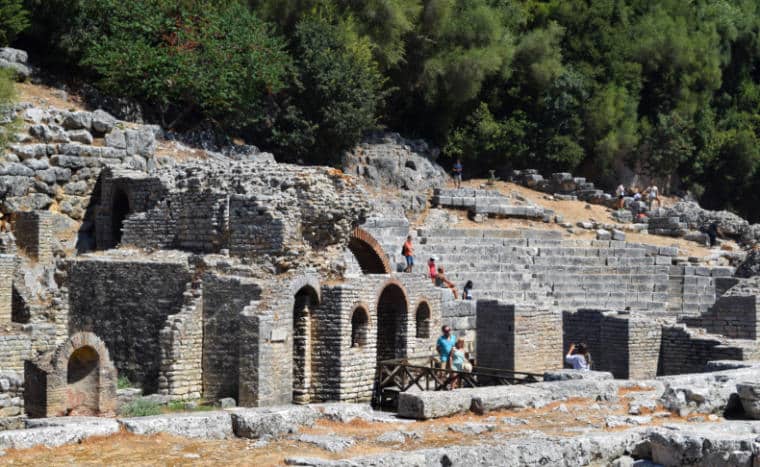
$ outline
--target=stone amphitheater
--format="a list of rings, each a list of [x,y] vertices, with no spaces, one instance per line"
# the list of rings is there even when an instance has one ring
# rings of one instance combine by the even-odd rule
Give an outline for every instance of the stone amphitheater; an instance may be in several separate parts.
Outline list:
[[[616,239],[579,239],[562,230],[541,228],[544,222],[556,222],[559,213],[491,191],[445,188],[446,174],[429,159],[429,148],[378,136],[351,155],[345,171],[276,163],[272,156],[252,149],[236,157],[172,145],[181,158],[169,156],[160,129],[119,121],[102,111],[68,111],[23,104],[13,110],[25,125],[0,162],[3,223],[0,240],[0,448],[8,459],[27,459],[24,449],[46,445],[54,455],[69,444],[100,436],[105,456],[111,434],[122,431],[147,436],[162,434],[200,440],[252,441],[249,461],[271,446],[309,446],[311,456],[291,454],[272,462],[304,465],[759,465],[760,445],[757,438],[760,393],[758,280],[734,277],[734,268],[686,257],[675,247]],[[393,414],[370,409],[380,361],[425,359],[434,354],[438,329],[445,323],[464,339],[478,366],[541,375],[542,383],[400,393]],[[474,281],[473,300],[456,300],[448,288],[434,287],[424,263],[433,257],[459,289],[469,280]],[[376,180],[441,179],[441,184],[422,193],[379,193],[385,183],[367,183],[367,173]],[[587,342],[595,361],[594,372],[564,371],[564,352],[575,342]],[[424,213],[430,205],[450,216],[469,210],[476,223],[448,226],[425,224]],[[406,235],[412,235],[418,267],[405,274],[400,249]],[[356,418],[383,434],[339,436]],[[491,226],[490,218],[536,220],[533,228]],[[140,417],[128,411],[141,404],[159,405],[166,414]],[[555,420],[542,428],[506,432],[503,427],[534,423],[537,416]],[[396,175],[388,177],[366,169],[375,163]],[[457,437],[442,443],[441,425]],[[404,423],[418,423],[419,432],[403,429]],[[404,210],[424,214],[411,222]]]

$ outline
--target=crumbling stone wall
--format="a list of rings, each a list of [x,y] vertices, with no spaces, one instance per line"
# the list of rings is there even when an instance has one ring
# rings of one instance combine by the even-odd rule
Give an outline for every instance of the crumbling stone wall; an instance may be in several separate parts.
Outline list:
[[[478,366],[534,373],[541,373],[562,367],[561,330],[561,314],[555,311],[501,303],[494,300],[478,300],[477,305],[477,354]]]
[[[319,256],[329,246],[346,246],[355,226],[363,221],[369,208],[365,193],[352,179],[333,169],[321,167],[308,167],[251,161],[230,161],[208,160],[201,164],[196,161],[157,170],[149,175],[121,170],[105,171],[98,209],[97,233],[99,249],[115,246],[114,232],[122,225],[122,243],[144,248],[173,248],[202,253],[217,253],[226,248],[234,255],[258,260],[271,259],[282,271],[300,268],[306,260],[320,263]],[[122,223],[114,214],[114,193],[126,192],[130,211]]]
[[[0,373],[0,417],[11,417],[21,415],[24,410],[24,384],[23,375],[20,373],[4,371]]]
[[[757,340],[760,333],[757,311],[757,296],[726,296],[720,298],[708,312],[696,317],[684,317],[683,322],[689,326],[704,328],[707,332],[721,335],[729,338]]]
[[[16,266],[16,259],[15,255],[4,254],[0,254],[0,325],[12,322],[12,293],[13,279]]]
[[[14,230],[17,245],[30,257],[41,262],[46,262],[52,260],[53,256],[53,239],[52,228],[53,218],[51,213],[46,211],[30,211],[16,213],[15,217]]]
[[[169,316],[160,334],[161,344],[161,367],[159,379],[159,393],[172,396],[173,398],[190,400],[202,398],[202,380],[203,318],[202,308],[203,302],[199,283],[194,283],[192,289],[185,292],[184,297],[185,303],[179,313]]]
[[[241,338],[241,325],[240,314],[250,304],[261,297],[262,289],[258,280],[244,277],[225,275],[213,272],[208,272],[203,275],[203,342],[202,355],[203,377],[203,396],[211,400],[229,397],[239,400],[239,349]]]
[[[185,254],[173,253],[164,253],[142,258],[133,252],[127,256],[114,255],[110,256],[88,255],[69,262],[69,288],[70,332],[89,331],[102,338],[110,350],[116,367],[134,383],[141,385],[146,393],[156,392],[159,386],[158,379],[161,366],[161,332],[169,316],[178,313],[184,304],[183,295],[191,280],[191,273]]]
[[[754,341],[730,341],[717,335],[701,334],[694,330],[688,328],[684,325],[663,326],[661,354],[659,361],[658,375],[674,375],[678,374],[703,372],[708,361],[715,360],[750,360],[757,357],[757,349]]]

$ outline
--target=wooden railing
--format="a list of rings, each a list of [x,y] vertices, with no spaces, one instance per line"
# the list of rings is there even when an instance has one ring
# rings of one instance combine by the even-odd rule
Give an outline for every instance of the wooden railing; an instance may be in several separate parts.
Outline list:
[[[373,403],[377,406],[386,406],[394,403],[398,393],[404,392],[414,387],[423,391],[431,391],[450,390],[456,388],[522,384],[533,383],[542,381],[543,377],[539,374],[474,366],[471,372],[458,371],[437,367],[438,358],[434,357],[423,357],[412,359],[398,359],[382,361],[378,364],[377,375],[374,390]]]

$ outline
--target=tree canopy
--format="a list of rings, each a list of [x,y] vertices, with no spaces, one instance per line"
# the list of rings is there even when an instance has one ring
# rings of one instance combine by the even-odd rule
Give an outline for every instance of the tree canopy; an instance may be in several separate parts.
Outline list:
[[[32,26],[21,38],[67,60],[72,74],[95,80],[107,92],[139,99],[164,125],[184,127],[210,120],[222,131],[246,138],[283,158],[308,163],[337,163],[342,152],[360,140],[363,133],[380,126],[442,146],[444,158],[461,157],[472,176],[515,168],[573,171],[601,183],[615,184],[616,171],[625,166],[663,181],[665,189],[693,190],[708,207],[728,207],[756,220],[760,215],[751,210],[760,194],[760,7],[755,0],[307,0],[133,0],[25,0]],[[21,1],[0,1],[0,30],[8,42],[24,28],[25,11],[17,9]]]

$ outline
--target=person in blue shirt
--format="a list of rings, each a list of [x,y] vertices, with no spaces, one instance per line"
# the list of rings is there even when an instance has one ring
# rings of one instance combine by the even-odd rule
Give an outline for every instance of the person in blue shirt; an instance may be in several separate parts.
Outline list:
[[[436,346],[439,356],[441,367],[446,367],[452,349],[456,342],[456,337],[451,332],[451,328],[446,325],[442,327],[442,334],[437,341]]]
[[[458,190],[461,186],[462,178],[463,166],[460,160],[458,158],[452,168],[455,184]]]

